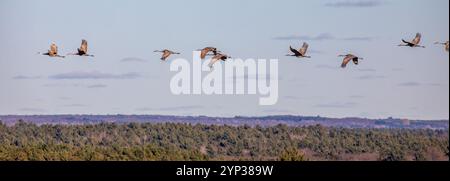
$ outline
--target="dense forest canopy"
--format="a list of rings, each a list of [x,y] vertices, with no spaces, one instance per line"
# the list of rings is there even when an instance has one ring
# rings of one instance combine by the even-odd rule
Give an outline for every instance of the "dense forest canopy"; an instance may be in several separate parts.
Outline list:
[[[151,115],[8,115],[4,116],[0,115],[0,120],[7,125],[14,125],[18,120],[22,120],[39,125],[52,124],[74,125],[91,124],[97,124],[107,122],[124,124],[129,123],[172,123],[212,125],[223,125],[242,126],[246,125],[253,126],[272,127],[281,124],[293,127],[300,127],[317,125],[319,124],[328,127],[352,128],[407,129],[449,129],[449,120],[413,120],[394,118],[378,119],[356,118],[330,118],[318,116],[303,116],[285,115],[258,117],[245,117],[241,116],[231,117],[186,116]]]
[[[293,161],[318,160],[375,160],[392,161],[409,160],[413,161],[426,160],[439,160],[448,161],[449,155],[449,130],[366,129],[327,128],[319,125],[306,127],[291,127],[284,125],[268,127],[201,125],[166,123],[151,124],[147,123],[129,123],[125,124],[107,123],[84,125],[37,125],[20,121],[16,125],[8,126],[0,122],[0,160],[75,160],[150,161],[219,160],[270,160]]]

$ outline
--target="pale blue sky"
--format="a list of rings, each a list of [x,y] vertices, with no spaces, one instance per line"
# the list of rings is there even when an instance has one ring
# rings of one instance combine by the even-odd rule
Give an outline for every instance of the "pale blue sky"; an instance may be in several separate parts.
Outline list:
[[[159,1],[137,0],[38,0],[0,0],[0,111],[0,115],[11,114],[160,114],[226,116],[261,116],[279,114],[308,115],[312,116],[385,118],[390,116],[414,119],[449,119],[449,55],[440,47],[432,44],[436,41],[447,41],[449,33],[449,0],[285,0],[169,0]],[[275,106],[258,106],[258,96],[174,96],[170,93],[169,82],[173,74],[169,72],[169,63],[161,63],[158,55],[152,52],[157,49],[170,48],[184,53],[180,57],[192,60],[191,51],[206,46],[216,46],[234,57],[243,58],[280,58],[280,100]],[[91,53],[96,54],[95,58],[70,57],[63,61],[36,55],[37,52],[47,50],[51,42],[58,43],[62,55],[76,50],[82,38],[89,40]],[[312,60],[306,61],[286,57],[289,45],[300,46],[304,40],[310,44]],[[350,66],[344,70],[339,68],[341,61],[336,55],[351,52],[366,58],[359,66]],[[402,38],[412,39],[417,32],[422,32],[424,49],[397,48]],[[61,79],[61,74],[85,73],[86,79]]]

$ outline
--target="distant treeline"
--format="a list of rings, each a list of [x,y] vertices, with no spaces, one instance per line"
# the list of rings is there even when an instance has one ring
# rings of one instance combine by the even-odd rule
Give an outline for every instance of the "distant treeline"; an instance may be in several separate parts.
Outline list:
[[[196,116],[174,116],[152,115],[27,115],[8,115],[4,116],[0,115],[0,119],[7,125],[14,125],[18,120],[22,120],[39,125],[52,124],[74,125],[95,124],[99,124],[105,122],[124,124],[131,123],[172,123],[214,125],[223,125],[242,126],[247,125],[252,126],[273,127],[282,124],[294,127],[301,127],[321,124],[327,127],[353,128],[402,129],[434,129],[449,130],[449,120],[414,120],[390,118],[384,119],[349,118],[330,118],[318,116],[314,117],[308,116],[291,116],[287,115],[258,117],[244,117],[240,116],[232,117],[218,117]]]
[[[292,161],[325,160],[370,160],[393,161],[409,160],[413,161],[430,160],[449,161],[449,130],[361,129],[328,128],[323,126],[295,127],[290,127],[283,125],[268,127],[197,125],[166,123],[157,124],[141,123],[117,124],[113,123],[104,123],[92,125],[37,125],[20,121],[11,127],[0,122],[0,160],[74,160],[153,161],[242,160],[269,160]]]

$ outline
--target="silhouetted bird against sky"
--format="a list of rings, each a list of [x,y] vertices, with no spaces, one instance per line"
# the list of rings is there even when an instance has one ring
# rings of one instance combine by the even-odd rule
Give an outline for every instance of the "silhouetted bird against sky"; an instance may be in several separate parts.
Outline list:
[[[85,56],[95,57],[93,56],[95,55],[89,55],[88,52],[88,43],[87,41],[83,39],[81,44],[80,48],[77,49],[77,53],[72,53],[67,55]]]
[[[292,55],[291,55],[290,54],[286,56],[293,56],[300,58],[311,58],[310,56],[306,56],[307,51],[309,46],[307,43],[303,43],[302,49],[301,47],[299,50],[297,50],[293,48],[292,49],[292,45],[290,48],[291,52],[295,53]]]
[[[208,57],[208,53],[212,52],[215,57],[218,53],[219,53],[221,52],[216,49],[218,48],[211,47],[207,47],[198,51],[201,51],[201,57],[200,57],[202,60],[206,58],[207,55]]]
[[[166,49],[161,51],[159,50],[157,50],[153,52],[158,52],[162,53],[162,55],[161,60],[166,61],[168,57],[174,54],[181,54],[176,52],[174,52]]]
[[[421,46],[420,44],[422,36],[420,33],[417,33],[415,38],[410,42],[407,41],[403,39],[402,41],[404,41],[402,42],[406,44],[401,44],[398,46],[403,46],[414,47],[412,48],[418,47],[425,48],[425,46]]]
[[[445,49],[448,53],[449,51],[449,41],[445,42],[447,43],[436,42],[435,44],[445,45],[444,46]]]
[[[65,56],[62,56],[58,55],[58,48],[56,44],[54,43],[52,43],[50,47],[50,51],[49,49],[47,53],[42,53],[42,55],[45,55],[51,57],[65,58]],[[40,52],[39,54],[41,54]]]
[[[227,61],[227,60],[232,57],[230,57],[224,54],[219,53],[212,58],[210,64],[209,62],[209,66],[212,70],[213,69],[213,65],[218,62],[221,61]]]
[[[356,65],[359,65],[359,60],[363,60],[364,59],[351,54],[346,54],[348,55],[339,55],[339,57],[344,57],[341,67],[344,68],[346,68],[349,62],[352,61],[354,61],[352,62]]]

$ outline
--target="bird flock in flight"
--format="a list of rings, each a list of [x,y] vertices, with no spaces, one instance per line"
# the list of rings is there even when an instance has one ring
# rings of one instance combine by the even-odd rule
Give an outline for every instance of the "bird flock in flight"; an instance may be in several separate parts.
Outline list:
[[[214,64],[220,61],[226,61],[232,57],[229,56],[223,53],[214,47],[208,47],[197,50],[200,51],[200,57],[203,61],[207,56],[212,56],[209,66],[212,70]],[[300,58],[311,58],[311,56],[308,56],[307,53],[309,46],[309,44],[305,42],[302,47],[298,50],[290,47],[291,54],[285,55]],[[356,65],[358,65],[360,60],[364,60],[363,58],[352,54],[347,54],[345,55],[340,55],[337,57],[344,57],[342,61],[341,67],[346,68],[349,63],[352,62]],[[402,46],[414,48],[425,48],[427,47],[420,45],[422,37],[421,33],[417,33],[415,38],[411,41],[407,41],[402,39],[403,44],[397,46]],[[82,40],[80,48],[78,48],[76,53],[72,53],[66,54],[69,56],[83,56],[94,57],[94,55],[88,54],[88,43],[86,40]],[[58,54],[58,48],[56,44],[52,43],[49,50],[45,53],[38,53],[46,56],[60,58],[66,58]],[[166,49],[162,50],[157,50],[153,52],[158,53],[162,53],[161,61],[165,61],[172,55],[176,55],[181,53],[176,52]],[[449,52],[449,41],[445,42],[436,42],[435,45],[443,45],[446,51]]]
[[[88,43],[87,41],[83,39],[81,44],[80,48],[78,48],[76,53],[70,53],[66,55],[81,56],[85,56],[94,57],[94,55],[89,55],[88,52]],[[57,43],[52,43],[49,50],[45,53],[38,53],[46,56],[60,58],[65,58],[65,56],[62,56],[58,54],[58,46],[55,44]]]

